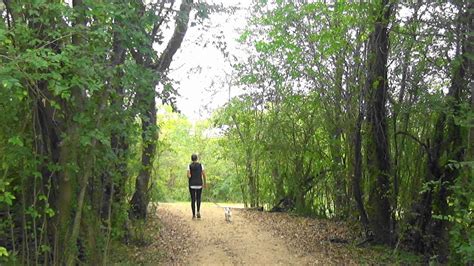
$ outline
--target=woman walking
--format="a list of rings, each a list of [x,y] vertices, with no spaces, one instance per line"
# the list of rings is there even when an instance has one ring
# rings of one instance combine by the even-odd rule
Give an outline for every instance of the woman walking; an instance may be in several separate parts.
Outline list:
[[[188,179],[189,183],[189,189],[191,196],[191,205],[193,217],[191,218],[201,218],[200,212],[201,198],[202,191],[203,187],[206,187],[206,175],[204,170],[204,166],[198,162],[198,158],[196,154],[192,154],[191,158],[192,162],[188,167],[187,174]],[[196,206],[197,208],[197,215],[196,212]]]

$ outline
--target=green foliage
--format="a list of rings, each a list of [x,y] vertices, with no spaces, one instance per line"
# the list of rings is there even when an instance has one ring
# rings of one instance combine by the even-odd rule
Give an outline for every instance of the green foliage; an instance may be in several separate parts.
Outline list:
[[[156,51],[152,50],[149,33],[157,22],[164,18],[165,26],[169,17],[162,17],[157,6],[136,1],[85,1],[78,3],[35,1],[8,2],[2,3],[2,21],[0,25],[0,116],[0,186],[0,238],[8,251],[16,251],[23,264],[66,264],[72,258],[85,259],[79,263],[101,264],[110,237],[118,239],[126,235],[124,223],[128,220],[128,202],[140,164],[142,124],[135,118],[148,109],[137,102],[155,97],[149,88],[154,86],[157,76],[152,69],[144,67],[134,59],[130,51],[143,50],[143,59],[152,62],[157,60]],[[163,39],[161,28],[153,38]],[[162,98],[173,97],[173,92]]]
[[[18,264],[17,258],[16,258],[15,254],[9,253],[8,251],[5,247],[1,246],[0,247],[0,263],[8,265],[13,265]]]
[[[248,205],[262,205],[270,208],[284,197],[293,201],[297,212],[326,217],[360,219],[353,196],[356,159],[360,159],[362,206],[368,203],[367,191],[378,186],[376,179],[369,174],[367,166],[372,164],[367,148],[374,138],[368,134],[367,120],[368,110],[366,89],[380,84],[380,79],[374,79],[376,84],[365,84],[370,56],[366,54],[375,40],[370,38],[382,7],[377,3],[360,3],[338,2],[331,4],[288,1],[257,1],[254,6],[254,13],[238,42],[252,51],[252,56],[235,65],[234,83],[229,85],[241,87],[246,94],[234,98],[215,114],[215,124],[225,133],[220,145],[228,151],[227,158],[235,167],[235,180],[240,183],[244,202]],[[454,154],[472,146],[467,137],[472,124],[471,104],[468,100],[468,74],[463,77],[459,70],[469,57],[460,47],[467,47],[464,39],[453,35],[451,29],[458,22],[457,17],[466,12],[466,2],[451,5],[447,3],[427,4],[398,3],[388,21],[390,30],[388,62],[388,83],[386,111],[390,167],[388,197],[398,224],[413,222],[413,208],[417,204],[426,204],[428,194],[431,213],[425,215],[430,228],[438,222],[432,218],[441,218],[451,226],[451,258],[453,263],[473,261],[469,254],[472,246],[472,206],[472,171],[463,172],[458,169],[470,167],[468,162],[460,163],[455,170],[450,164]],[[355,139],[359,114],[362,120],[361,135],[362,139],[361,158],[355,151]],[[428,249],[423,241],[416,242],[419,250]],[[443,210],[443,192],[447,195],[448,207]],[[460,127],[456,141],[449,140]],[[457,94],[446,94],[458,86]],[[432,14],[428,20],[423,14],[428,11]],[[448,34],[436,35],[440,28]],[[450,11],[438,13],[437,8]],[[440,233],[423,231],[427,234]]]
[[[7,257],[9,256],[8,252],[5,247],[0,247],[0,257]]]
[[[160,131],[160,135],[159,152],[155,164],[155,175],[153,199],[161,201],[189,201],[188,179],[186,175],[187,167],[191,161],[190,156],[194,153],[198,154],[200,161],[204,164],[207,177],[207,183],[208,187],[203,191],[203,200],[206,201],[212,200],[217,201],[232,201],[237,202],[241,201],[241,195],[235,177],[236,174],[232,165],[226,158],[225,150],[219,145],[222,137],[216,133],[209,121],[196,121],[192,122],[182,115],[177,113],[172,113],[170,106],[162,106],[159,111]]]
[[[143,128],[150,118],[145,115],[155,95],[155,85],[160,83],[165,87],[160,96],[163,102],[173,102],[175,90],[166,78],[152,69],[161,54],[154,50],[155,42],[162,43],[164,28],[155,29],[156,36],[149,36],[156,25],[166,25],[170,17],[160,13],[173,8],[160,9],[158,4],[139,1],[84,1],[84,6],[74,6],[62,1],[31,1],[3,1],[0,28],[0,212],[2,216],[0,224],[0,263],[13,261],[17,258],[26,264],[67,264],[66,258],[81,258],[75,263],[104,264],[110,238],[117,240],[127,235],[128,202],[134,190],[137,176],[145,168],[141,161],[143,147],[154,141],[154,134],[159,131],[158,155],[153,163],[153,179],[150,196],[153,201],[189,200],[186,171],[192,153],[198,153],[208,175],[208,187],[204,193],[204,200],[227,201],[242,201],[248,206],[265,206],[267,210],[286,198],[298,213],[324,217],[359,220],[353,199],[357,159],[361,160],[361,179],[362,204],[368,204],[367,190],[378,185],[366,167],[371,164],[367,146],[371,141],[366,124],[369,105],[366,89],[382,83],[365,84],[371,56],[367,54],[373,44],[370,36],[378,18],[375,14],[381,6],[376,4],[339,1],[332,3],[297,1],[256,1],[251,20],[238,41],[253,54],[235,65],[234,84],[246,91],[215,112],[211,120],[192,122],[163,105],[158,112],[158,124]],[[470,70],[462,68],[472,59],[466,39],[467,2],[399,3],[390,19],[390,50],[388,56],[388,82],[386,114],[391,165],[389,196],[396,223],[423,222],[430,231],[438,221],[450,228],[450,257],[453,263],[470,263],[474,260],[472,140],[467,133],[472,130],[472,103],[468,102]],[[198,0],[195,6],[198,22],[202,22],[217,7]],[[413,206],[420,202],[433,212],[424,215],[427,220],[412,216]],[[143,224],[133,226],[133,241],[147,243]],[[360,129],[362,138],[361,159],[357,156],[355,137]],[[419,251],[431,246],[421,237]],[[471,152],[464,158],[459,158],[465,150]],[[75,231],[78,239],[70,238]]]
[[[450,196],[449,204],[452,209],[452,214],[445,216],[438,215],[434,218],[451,222],[452,226],[450,230],[450,243],[454,252],[453,257],[453,261],[459,261],[464,264],[474,261],[474,187],[474,181],[472,177],[474,176],[474,166],[473,162],[451,162],[450,167],[463,171],[461,178],[457,179],[454,185],[450,188],[453,192],[452,198]]]

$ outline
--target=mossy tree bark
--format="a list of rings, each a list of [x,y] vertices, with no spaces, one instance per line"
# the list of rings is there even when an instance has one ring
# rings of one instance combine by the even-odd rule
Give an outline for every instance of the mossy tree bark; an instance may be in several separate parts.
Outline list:
[[[389,37],[388,26],[391,15],[392,5],[389,0],[384,0],[374,6],[375,25],[369,41],[369,46],[367,62],[368,67],[367,72],[366,91],[367,95],[367,121],[368,133],[366,143],[367,161],[368,175],[371,180],[371,187],[369,193],[369,202],[367,206],[367,211],[371,228],[374,234],[374,239],[376,243],[390,244],[392,241],[392,231],[393,227],[392,223],[391,214],[392,210],[390,200],[391,191],[390,180],[391,170],[389,144],[387,128],[387,119],[386,104],[388,96],[387,63],[389,48]]]

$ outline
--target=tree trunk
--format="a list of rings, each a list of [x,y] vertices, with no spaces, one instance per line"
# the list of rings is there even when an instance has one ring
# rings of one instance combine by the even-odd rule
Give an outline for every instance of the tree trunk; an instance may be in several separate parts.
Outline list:
[[[390,196],[390,177],[391,171],[389,146],[387,130],[386,103],[388,95],[387,68],[387,61],[389,49],[388,40],[389,40],[388,25],[391,13],[391,6],[388,0],[383,0],[380,4],[375,7],[376,11],[375,15],[376,19],[375,28],[370,38],[368,58],[367,93],[367,97],[368,111],[367,116],[369,137],[367,141],[367,162],[368,174],[371,181],[371,187],[369,193],[369,203],[367,209],[369,219],[375,242],[383,244],[390,244],[392,241],[392,226]]]
[[[342,142],[341,138],[343,134],[341,114],[343,113],[341,109],[342,105],[343,84],[344,64],[344,53],[336,55],[335,87],[334,106],[332,107],[334,116],[332,123],[328,121],[330,125],[331,140],[330,144],[331,154],[333,162],[332,173],[335,183],[335,213],[337,218],[344,218],[347,214],[348,210],[348,206],[346,188],[346,180],[343,173],[344,165],[341,148]]]
[[[148,191],[149,182],[153,168],[153,163],[156,151],[156,142],[157,138],[156,123],[156,105],[154,93],[148,100],[147,110],[146,113],[142,115],[142,138],[143,142],[142,159],[142,167],[136,179],[135,192],[133,195],[131,202],[131,217],[135,219],[146,219],[147,207],[149,202]]]
[[[294,172],[296,181],[294,185],[292,186],[296,186],[293,192],[294,194],[290,196],[295,199],[295,208],[300,212],[305,212],[306,208],[305,195],[307,192],[305,188],[307,187],[305,175],[304,177],[303,160],[302,155],[297,155],[295,159],[294,164],[295,169]]]
[[[76,194],[73,188],[73,184],[83,183],[78,181],[77,169],[82,166],[79,164],[78,147],[80,135],[78,123],[72,119],[77,112],[83,112],[85,95],[79,86],[71,88],[74,102],[70,108],[67,117],[65,137],[61,142],[60,149],[60,157],[59,161],[62,168],[62,174],[59,181],[58,212],[57,228],[60,228],[59,233],[59,251],[64,253],[65,262],[67,263],[77,255],[77,249],[75,241],[74,228],[75,222],[72,218],[72,205],[73,195]],[[86,25],[86,19],[84,13],[84,4],[82,0],[73,0],[73,7],[77,15],[74,26],[78,28]],[[84,43],[84,39],[78,34],[72,35],[72,45],[79,46]],[[76,215],[83,211],[77,206]]]
[[[464,89],[467,91],[468,80],[466,80],[466,74],[467,64],[469,56],[466,53],[467,40],[464,35],[472,34],[472,32],[467,32],[467,26],[472,22],[472,15],[464,21],[465,16],[462,4],[459,8],[459,42],[458,42],[455,60],[459,60],[461,64],[454,64],[453,74],[449,91],[446,98],[449,110],[446,116],[446,153],[449,159],[453,161],[459,162],[463,160],[464,149],[463,140],[461,132],[461,127],[455,122],[455,117],[460,117],[460,104],[462,104],[462,93]],[[459,177],[460,173],[459,169],[455,167],[443,167],[443,171],[440,177],[440,189],[434,201],[440,215],[447,216],[451,214],[450,206],[448,204],[448,198],[451,194],[450,188],[454,183],[455,179]],[[440,257],[439,261],[443,263],[447,262],[449,254],[449,230],[452,222],[445,220],[437,220],[434,229],[434,234],[437,240],[435,247]],[[466,12],[472,14],[472,11],[469,10]]]
[[[257,207],[257,192],[255,179],[255,175],[253,170],[252,163],[251,153],[248,152],[246,156],[246,170],[248,185],[249,189],[250,207]]]
[[[276,161],[274,161],[272,167],[272,173],[271,171],[272,179],[274,180],[276,196],[275,199],[275,205],[281,200],[285,198],[286,197],[285,193],[284,188],[283,178],[281,174],[280,174],[278,162]]]
[[[105,221],[110,219],[110,211],[112,203],[113,194],[116,189],[112,175],[108,172],[102,174],[102,186],[103,190],[100,209],[100,216],[104,222]],[[119,136],[122,134],[117,130],[112,130],[111,137],[110,135],[111,148],[115,155],[118,162],[111,167],[118,170],[120,176],[119,180],[124,181],[127,179],[127,175],[122,175],[122,169],[126,169],[126,159],[124,156],[126,146],[124,143],[126,138]],[[115,108],[123,111],[123,87],[120,83],[123,77],[123,71],[116,68],[117,74],[114,75],[113,80],[109,80],[110,90],[115,92],[115,95],[111,97],[110,101],[111,103],[111,108]],[[111,62],[110,64],[113,69],[125,62],[125,50],[122,43],[122,35],[118,32],[114,32],[113,38]],[[121,22],[117,22],[118,27],[122,26]],[[121,199],[124,197],[119,197],[115,199]],[[121,124],[125,127],[125,123]]]
[[[425,181],[428,184],[435,183],[439,184],[438,194],[432,184],[422,194],[419,202],[414,205],[413,211],[414,215],[409,222],[413,229],[408,232],[407,241],[412,248],[427,255],[438,254],[438,261],[446,264],[449,254],[449,231],[451,222],[445,220],[433,219],[433,215],[447,216],[451,214],[448,198],[450,194],[450,187],[460,175],[459,169],[444,166],[441,162],[443,157],[457,162],[462,161],[465,147],[463,146],[460,126],[455,123],[454,117],[459,116],[459,107],[462,102],[462,91],[468,87],[469,82],[466,78],[466,73],[470,61],[466,48],[470,48],[468,38],[461,37],[469,34],[468,27],[472,22],[472,12],[466,11],[471,15],[465,16],[463,6],[458,6],[459,10],[458,16],[460,23],[458,27],[459,38],[454,60],[459,60],[461,64],[455,64],[452,72],[451,85],[445,99],[448,110],[440,112],[436,121],[431,144],[428,150],[428,170]],[[468,19],[463,20],[466,16]]]
[[[141,116],[143,133],[142,136],[144,146],[142,153],[142,168],[136,180],[135,192],[132,197],[131,204],[131,209],[130,216],[137,219],[145,219],[147,208],[149,202],[148,195],[148,191],[149,181],[151,177],[155,155],[157,137],[156,132],[156,112],[155,87],[160,82],[159,78],[156,83],[150,88],[149,99],[141,97],[140,101],[145,104],[147,111]],[[176,18],[175,26],[175,30],[164,51],[160,57],[156,65],[154,65],[150,62],[143,60],[143,56],[144,52],[140,52],[136,57],[137,63],[140,63],[146,67],[154,70],[161,79],[168,70],[174,55],[180,47],[188,28],[189,16],[193,2],[192,0],[183,0],[180,7],[180,10]],[[151,48],[153,42],[151,42],[149,48]],[[151,36],[152,41],[155,36]]]
[[[369,222],[362,197],[362,192],[360,184],[362,177],[362,153],[361,149],[362,147],[361,140],[361,136],[362,114],[360,110],[357,118],[356,125],[353,135],[354,149],[354,155],[353,168],[354,170],[352,182],[353,192],[354,197],[363,227],[367,238],[371,235],[369,227]]]

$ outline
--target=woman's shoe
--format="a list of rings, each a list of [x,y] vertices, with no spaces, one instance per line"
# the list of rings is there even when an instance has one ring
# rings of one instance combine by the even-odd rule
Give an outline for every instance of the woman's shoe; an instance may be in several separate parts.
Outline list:
[[[200,213],[198,211],[197,216],[197,218],[200,219],[201,217]]]

